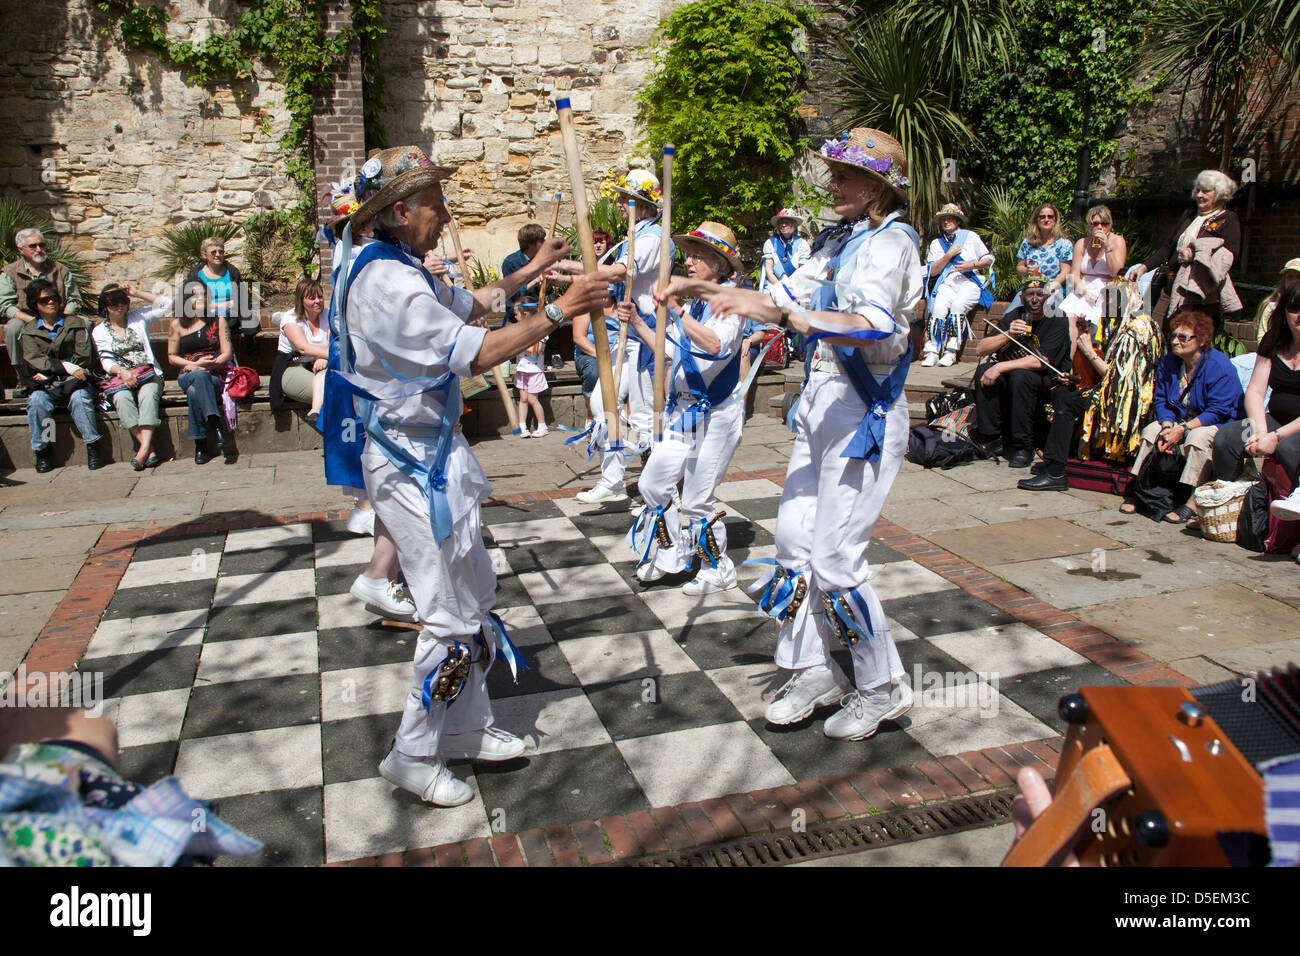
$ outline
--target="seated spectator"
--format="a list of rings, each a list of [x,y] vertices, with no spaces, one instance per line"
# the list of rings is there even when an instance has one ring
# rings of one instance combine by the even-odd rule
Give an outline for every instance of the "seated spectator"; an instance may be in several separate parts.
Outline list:
[[[1033,459],[1037,430],[1045,419],[1043,407],[1054,389],[1064,387],[1057,373],[1065,371],[1070,360],[1071,338],[1064,316],[1044,314],[1048,281],[1043,275],[1030,275],[1022,290],[1024,306],[1005,312],[997,324],[1003,334],[989,334],[980,340],[976,351],[983,361],[976,371],[976,440],[989,452],[1004,451],[1009,457],[1008,464],[1015,469],[1028,467]],[[1036,351],[1052,368],[1013,341],[1013,336]]]
[[[195,283],[201,284],[206,297],[208,315],[224,318],[232,341],[236,333],[241,331],[250,338],[256,334],[258,328],[252,322],[252,294],[241,281],[239,270],[225,259],[225,243],[217,237],[209,237],[200,244],[200,264],[191,269],[186,277],[183,295],[187,299],[195,295]]]
[[[1262,341],[1269,328],[1269,321],[1278,302],[1283,294],[1287,289],[1300,283],[1300,256],[1290,260],[1284,265],[1280,273],[1279,279],[1272,293],[1261,302],[1257,310],[1255,318],[1257,329],[1256,342]]]
[[[1273,457],[1289,478],[1294,489],[1287,498],[1274,502],[1271,507],[1276,516],[1290,520],[1300,520],[1300,284],[1293,284],[1283,294],[1271,316],[1269,327],[1259,345],[1254,369],[1243,399],[1247,418],[1221,426],[1213,442],[1214,478],[1235,481],[1241,473],[1243,456]]]
[[[37,472],[45,473],[53,469],[54,410],[66,407],[87,448],[88,468],[95,471],[104,464],[98,444],[100,439],[96,419],[96,404],[92,368],[94,355],[90,324],[82,317],[63,314],[62,298],[53,282],[45,279],[34,279],[25,286],[26,311],[38,317],[23,326],[19,336],[19,346],[28,375],[23,382],[28,391],[27,403],[28,421]]]
[[[31,228],[18,231],[13,238],[21,257],[6,265],[0,273],[0,320],[5,322],[5,340],[10,361],[20,382],[26,375],[18,342],[18,338],[23,326],[36,318],[35,313],[24,308],[27,286],[36,279],[44,279],[51,282],[63,303],[63,315],[79,314],[82,307],[81,294],[67,267],[50,258],[47,252],[47,243],[39,229]]]
[[[811,248],[808,242],[797,233],[798,225],[804,220],[792,209],[784,208],[771,218],[770,224],[776,233],[764,243],[762,255],[762,268],[758,287],[761,292],[770,284],[777,283],[791,275],[811,257]]]
[[[1107,313],[1106,290],[1123,269],[1127,253],[1125,237],[1112,232],[1113,218],[1108,206],[1098,205],[1088,211],[1089,234],[1075,244],[1070,270],[1072,290],[1061,303],[1061,309],[1071,321],[1071,327],[1076,327],[1078,319],[1085,318],[1089,324],[1097,325]]]
[[[152,451],[153,432],[160,424],[160,399],[164,381],[162,368],[155,358],[149,339],[149,328],[152,321],[166,314],[172,307],[173,299],[144,292],[129,284],[126,288],[111,283],[102,290],[99,297],[100,313],[104,320],[93,329],[93,339],[103,371],[109,378],[101,382],[102,393],[111,399],[118,414],[120,426],[131,434],[137,450],[130,461],[133,470],[138,471],[159,465],[159,459]],[[131,296],[149,302],[150,307],[128,311]]]
[[[1184,308],[1195,308],[1213,316],[1236,313],[1242,306],[1228,274],[1240,253],[1241,225],[1235,213],[1225,208],[1238,188],[1234,180],[1218,170],[1203,170],[1197,175],[1192,192],[1196,207],[1186,211],[1167,240],[1144,262],[1129,269],[1128,278],[1138,280],[1147,272],[1162,268],[1163,279],[1152,317],[1159,326],[1167,316]]]
[[[738,374],[741,382],[746,379],[764,344],[766,337],[766,328],[763,323],[748,317],[744,323],[743,330],[742,355]]]
[[[978,304],[988,307],[994,299],[982,272],[993,264],[994,258],[976,233],[965,228],[967,221],[965,213],[957,203],[946,203],[936,215],[935,221],[940,233],[930,244],[927,257],[927,328],[922,366],[953,366],[969,333],[967,314]]]
[[[1141,429],[1149,419],[1152,389],[1160,353],[1160,337],[1149,317],[1141,313],[1141,300],[1134,294],[1126,300],[1127,317],[1111,340],[1104,359],[1094,350],[1092,330],[1081,317],[1074,328],[1076,357],[1081,355],[1101,381],[1097,388],[1084,390],[1054,389],[1052,393],[1053,413],[1044,445],[1044,465],[1035,467],[1035,477],[1021,480],[1017,486],[1024,490],[1067,490],[1067,463],[1080,415],[1085,420],[1079,451],[1080,458],[1101,458],[1125,462],[1139,449]]]
[[[604,257],[611,247],[612,241],[612,236],[605,229],[598,229],[593,231],[593,244],[596,256],[598,261]]]
[[[276,362],[273,368],[269,389],[271,409],[279,410],[287,399],[310,405],[307,419],[313,423],[322,406],[329,353],[329,329],[320,322],[326,300],[319,280],[304,277],[296,284],[294,310],[276,314],[280,330]]]
[[[1241,419],[1243,394],[1238,375],[1228,356],[1210,346],[1214,330],[1214,320],[1204,311],[1185,309],[1170,317],[1171,351],[1163,357],[1157,370],[1153,407],[1155,420],[1143,430],[1141,449],[1131,471],[1137,477],[1132,498],[1119,507],[1122,513],[1131,514],[1140,511],[1157,521],[1184,523],[1195,516],[1186,503],[1193,490],[1207,479],[1211,465],[1211,448],[1220,425]]]
[[[1052,307],[1063,294],[1063,287],[1069,276],[1069,270],[1074,248],[1062,232],[1060,213],[1054,205],[1045,202],[1036,209],[1026,230],[1026,234],[1016,251],[1016,269],[1023,278],[1037,273],[1047,278],[1047,309],[1052,312]],[[1021,296],[1019,291],[1008,307],[1013,309],[1021,304]]]
[[[503,278],[527,265],[540,249],[546,238],[546,232],[539,224],[529,223],[518,229],[517,238],[519,247],[518,251],[509,255],[502,263],[501,272]],[[513,317],[516,306],[528,300],[527,286],[516,291],[506,302],[506,317],[507,323]]]
[[[212,458],[208,448],[209,431],[214,430],[219,435],[226,464],[235,464],[238,456],[233,434],[226,420],[223,408],[224,376],[233,355],[228,324],[207,312],[204,286],[198,285],[184,307],[182,316],[172,320],[169,333],[168,358],[170,364],[180,369],[178,383],[188,396],[188,436],[195,444],[195,464],[204,464]]]

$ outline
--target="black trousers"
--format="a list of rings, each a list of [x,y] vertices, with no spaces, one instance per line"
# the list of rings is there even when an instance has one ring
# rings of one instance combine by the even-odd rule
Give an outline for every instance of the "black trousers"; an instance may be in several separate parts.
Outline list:
[[[991,388],[984,386],[981,381],[983,374],[997,362],[989,361],[980,365],[975,374],[976,427],[982,441],[988,441],[1000,436],[1006,449],[1033,449],[1036,444],[1036,426],[1043,419],[1042,408],[1053,386],[1051,375],[1038,370],[1016,369],[999,376]]]
[[[1245,444],[1245,431],[1250,419],[1222,425],[1214,437],[1213,448],[1214,478],[1224,480],[1236,480],[1241,474]],[[1274,457],[1295,486],[1300,472],[1300,435],[1293,435],[1280,439]],[[1282,425],[1271,416],[1265,415],[1269,430],[1274,431]]]
[[[1090,401],[1082,392],[1070,390],[1063,386],[1056,386],[1051,393],[1053,415],[1044,445],[1044,456],[1053,474],[1063,474],[1069,456],[1074,435],[1079,421],[1089,407]]]

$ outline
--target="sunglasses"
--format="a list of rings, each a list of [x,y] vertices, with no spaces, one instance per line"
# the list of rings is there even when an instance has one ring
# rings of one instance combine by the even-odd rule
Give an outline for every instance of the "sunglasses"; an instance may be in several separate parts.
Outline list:
[[[46,295],[37,297],[37,303],[41,304],[60,303],[62,300],[57,296]]]
[[[1184,343],[1194,341],[1196,337],[1193,333],[1174,333],[1170,336],[1172,341],[1180,343]]]
[[[1038,219],[1041,221],[1052,221],[1057,219],[1057,216],[1054,214],[1042,214],[1044,215],[1039,215]]]
[[[1096,226],[1104,226],[1109,227],[1110,224],[1098,219],[1099,220],[1091,220],[1089,225]]]
[[[43,242],[30,242],[26,244],[26,248],[48,248],[48,243],[41,241]]]

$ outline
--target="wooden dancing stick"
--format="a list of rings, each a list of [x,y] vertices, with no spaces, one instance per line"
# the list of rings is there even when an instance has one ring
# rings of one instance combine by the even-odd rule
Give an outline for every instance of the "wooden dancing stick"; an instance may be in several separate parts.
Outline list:
[[[1056,369],[1037,351],[1007,331],[999,328],[981,313],[978,317],[992,330],[997,334],[1006,336],[1008,340],[1021,348],[1025,353],[1039,361],[1042,365],[1062,379],[1069,379],[1073,373],[1066,374]]]
[[[494,365],[492,369],[492,377],[504,407],[513,433],[519,433],[520,425],[515,407],[509,393],[499,365]],[[466,288],[473,291],[469,270],[464,257],[463,248],[455,219],[448,210],[448,225],[462,277]]]
[[[666,345],[667,301],[661,301],[656,308],[654,367],[654,425],[655,441],[661,441],[663,436],[663,417],[669,383],[665,380],[669,377],[664,371]],[[672,265],[671,214],[672,167],[675,150],[673,144],[665,144],[663,151],[662,208],[660,253],[658,286],[661,290],[667,286],[671,275]]]
[[[569,99],[562,96],[556,104],[564,149],[573,193],[584,273],[596,272],[597,264],[582,167]],[[608,336],[603,308],[598,307],[591,311],[592,329],[596,347],[596,356],[610,450],[622,448],[619,439],[619,422]]]
[[[557,192],[554,197],[554,203],[550,227],[547,239],[554,238],[557,229],[559,212],[561,199],[561,194]],[[546,306],[547,277],[543,275],[539,288],[537,303],[539,311]]]
[[[633,302],[632,285],[636,276],[635,255],[635,236],[637,217],[636,201],[629,197],[628,204],[629,211],[628,215],[629,221],[627,240],[628,263],[624,294],[624,302]],[[626,350],[628,331],[628,322],[620,318],[618,342],[616,354],[614,378],[616,395],[621,389],[621,378],[626,356]]]

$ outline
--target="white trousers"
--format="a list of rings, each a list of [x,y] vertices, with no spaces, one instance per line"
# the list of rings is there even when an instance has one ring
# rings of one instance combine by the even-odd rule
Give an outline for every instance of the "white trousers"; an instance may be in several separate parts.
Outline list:
[[[476,504],[453,528],[451,535],[439,546],[434,540],[425,499],[417,484],[379,454],[368,452],[364,460],[367,492],[377,515],[395,539],[400,563],[419,622],[423,625],[416,642],[412,682],[394,744],[399,752],[412,757],[430,757],[438,754],[442,735],[480,730],[492,723],[492,710],[485,679],[496,647],[489,626],[486,636],[482,627],[495,601],[496,576],[481,537],[480,510]],[[478,662],[472,665],[464,689],[451,704],[435,703],[427,712],[422,701],[425,678],[445,661],[457,642],[467,646]]]
[[[979,300],[980,289],[966,277],[960,277],[958,281],[945,280],[936,293],[932,311],[927,320],[927,339],[924,346],[925,353],[934,353],[946,347],[959,352],[966,335],[966,315]],[[946,335],[941,332],[941,327],[948,316]],[[941,334],[945,341],[940,341]]]
[[[867,411],[846,376],[813,373],[796,412],[799,429],[790,460],[776,527],[777,562],[794,571],[808,573],[808,591],[796,615],[782,622],[775,657],[778,667],[802,669],[830,662],[830,651],[840,645],[824,615],[823,591],[857,589],[869,609],[874,638],[857,642],[853,655],[856,686],[864,691],[901,678],[904,672],[882,605],[867,581],[871,575],[865,552],[906,450],[909,424],[906,396],[902,393],[887,412],[883,452],[876,462],[840,457]]]
[[[694,432],[666,430],[664,440],[655,445],[639,479],[638,485],[646,506],[645,521],[650,521],[659,506],[663,506],[665,519],[670,535],[674,536],[674,547],[661,548],[656,538],[652,544],[649,560],[665,573],[679,573],[690,565],[697,544],[689,526],[682,528],[680,523],[710,519],[718,509],[715,491],[725,474],[742,434],[744,419],[744,403],[742,397],[734,395],[710,411]],[[722,555],[716,571],[725,576],[733,563],[725,554],[727,540],[724,522],[720,520],[713,525],[714,538]],[[672,497],[678,481],[682,481],[680,513]],[[702,558],[701,571],[712,568],[711,562]]]
[[[648,445],[652,437],[653,419],[653,391],[649,372],[636,370],[638,340],[630,338],[616,405],[626,400],[628,408],[626,422],[620,422],[620,438],[625,446]],[[622,451],[606,452],[601,454],[601,483],[614,490],[623,490],[625,481],[626,457]],[[591,416],[599,424],[605,423],[602,387],[597,383],[589,398]]]

